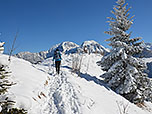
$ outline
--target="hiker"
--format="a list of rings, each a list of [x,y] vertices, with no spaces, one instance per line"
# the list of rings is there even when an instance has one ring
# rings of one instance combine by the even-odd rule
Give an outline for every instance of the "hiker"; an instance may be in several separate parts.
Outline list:
[[[61,54],[59,50],[60,49],[56,49],[54,52],[53,61],[55,60],[55,63],[56,71],[59,75],[60,70],[60,66],[62,58],[61,59]]]

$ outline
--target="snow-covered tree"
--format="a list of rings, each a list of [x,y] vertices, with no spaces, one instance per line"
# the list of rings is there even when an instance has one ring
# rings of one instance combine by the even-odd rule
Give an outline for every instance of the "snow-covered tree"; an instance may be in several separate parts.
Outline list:
[[[27,114],[27,113],[24,109],[12,108],[12,106],[13,106],[15,102],[9,99],[7,96],[8,89],[13,85],[15,84],[11,82],[10,82],[8,78],[10,76],[10,72],[8,72],[8,70],[1,62],[0,64],[0,114]]]
[[[143,49],[142,44],[144,42],[139,42],[140,38],[141,37],[135,38],[130,39],[131,33],[132,32],[128,33],[127,32],[133,23],[133,19],[132,19],[134,16],[131,17],[129,13],[130,8],[127,8],[128,4],[124,2],[126,1],[124,0],[117,0],[117,5],[115,5],[111,13],[115,15],[115,19],[114,17],[109,17],[107,18],[111,21],[108,21],[110,26],[110,31],[108,31],[104,32],[112,36],[111,38],[106,40],[106,41],[110,41],[110,46],[112,46],[110,53],[106,55],[102,58],[100,63],[102,70],[106,71],[107,72],[103,74],[104,80],[112,89],[130,101],[134,103],[140,103],[144,101],[146,98],[146,100],[150,100],[148,96],[144,93],[149,92],[147,93],[151,94],[150,89],[151,83],[144,71],[147,68],[145,62],[140,58],[136,58],[134,55],[141,53]]]
[[[8,79],[9,75],[9,72],[6,71],[5,66],[0,63],[0,106],[2,107],[2,111],[0,111],[1,113],[5,110],[11,105],[13,105],[14,102],[8,99],[6,94],[8,90],[10,87],[11,85],[12,87],[13,83],[10,83]]]

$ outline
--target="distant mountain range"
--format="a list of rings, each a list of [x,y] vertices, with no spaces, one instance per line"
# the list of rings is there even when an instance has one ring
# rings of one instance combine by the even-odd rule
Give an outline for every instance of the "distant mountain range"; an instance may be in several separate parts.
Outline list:
[[[37,53],[25,52],[21,52],[15,55],[16,57],[24,59],[34,64],[35,64],[39,62],[43,61],[43,60],[53,56],[54,51],[58,48],[62,53],[67,54],[82,52],[86,51],[88,53],[97,53],[104,54],[110,51],[109,50],[109,49],[106,48],[101,45],[95,41],[93,40],[89,41],[86,41],[84,42],[80,45],[78,45],[75,43],[67,41],[68,42],[63,42],[52,47],[50,49],[46,51],[42,51]]]

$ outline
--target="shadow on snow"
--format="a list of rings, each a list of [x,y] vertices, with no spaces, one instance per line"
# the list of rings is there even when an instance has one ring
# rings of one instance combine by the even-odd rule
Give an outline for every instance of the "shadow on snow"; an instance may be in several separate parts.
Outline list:
[[[80,73],[80,77],[83,78],[88,81],[92,81],[97,84],[101,86],[104,86],[107,90],[111,90],[106,84],[103,80],[101,80],[94,76],[90,76],[89,74],[85,73],[86,74]]]

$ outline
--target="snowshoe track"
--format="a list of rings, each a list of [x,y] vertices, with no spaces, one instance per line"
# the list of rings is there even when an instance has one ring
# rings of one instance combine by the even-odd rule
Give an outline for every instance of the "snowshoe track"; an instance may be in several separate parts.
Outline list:
[[[43,112],[45,112],[45,114],[70,114],[67,112],[72,112],[72,114],[81,114],[80,103],[78,100],[78,98],[76,92],[77,92],[72,85],[68,80],[68,79],[64,72],[62,72],[61,75],[59,75],[51,76],[50,82],[49,83],[49,87],[50,89],[48,93],[48,96],[51,96],[48,98],[48,102],[45,104],[44,108],[45,107]]]

